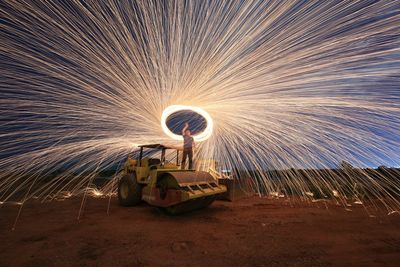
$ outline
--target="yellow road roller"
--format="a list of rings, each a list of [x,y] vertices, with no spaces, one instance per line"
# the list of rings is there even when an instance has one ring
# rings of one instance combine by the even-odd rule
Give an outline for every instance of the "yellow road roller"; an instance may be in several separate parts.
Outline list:
[[[118,185],[118,196],[119,204],[123,206],[134,206],[144,201],[153,206],[159,207],[168,214],[174,215],[202,208],[209,206],[212,202],[227,191],[225,186],[219,184],[217,179],[207,172],[203,171],[189,170],[181,170],[179,164],[179,149],[159,144],[139,145],[140,150],[137,160],[129,156],[124,166],[123,173]]]

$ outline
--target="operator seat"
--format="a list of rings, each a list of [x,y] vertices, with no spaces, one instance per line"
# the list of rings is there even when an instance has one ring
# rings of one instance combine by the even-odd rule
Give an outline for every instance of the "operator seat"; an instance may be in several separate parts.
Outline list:
[[[161,160],[156,158],[150,158],[148,161],[148,165],[150,168],[150,170],[157,169],[158,165],[162,164],[161,163]]]

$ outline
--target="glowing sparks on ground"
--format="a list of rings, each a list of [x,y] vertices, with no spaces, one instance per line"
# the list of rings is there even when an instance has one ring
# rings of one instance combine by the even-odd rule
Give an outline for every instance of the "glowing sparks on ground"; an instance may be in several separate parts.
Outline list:
[[[77,0],[64,3],[2,1],[0,5],[0,75],[0,201],[5,202],[21,196],[24,200],[35,196],[45,200],[63,192],[75,194],[92,185],[95,178],[106,169],[118,170],[137,144],[174,142],[181,146],[180,137],[171,134],[165,127],[165,115],[177,104],[187,107],[201,107],[203,114],[210,123],[208,130],[195,138],[200,142],[194,159],[215,159],[223,169],[252,177],[250,188],[259,194],[298,195],[314,198],[337,197],[344,206],[349,199],[366,200],[379,199],[389,211],[399,208],[400,189],[397,170],[385,168],[374,170],[359,167],[399,164],[400,109],[399,104],[400,26],[399,1],[140,1],[81,2]],[[356,168],[343,164],[341,174],[332,169],[341,161],[349,162]],[[100,194],[113,192],[116,182],[111,181]],[[277,179],[274,170],[283,170]]]

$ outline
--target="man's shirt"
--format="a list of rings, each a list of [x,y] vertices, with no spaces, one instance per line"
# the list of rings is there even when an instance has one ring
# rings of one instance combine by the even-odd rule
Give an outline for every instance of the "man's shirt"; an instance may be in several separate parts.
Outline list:
[[[194,141],[193,137],[192,137],[188,135],[183,135],[184,141],[184,149],[192,149],[192,146]]]

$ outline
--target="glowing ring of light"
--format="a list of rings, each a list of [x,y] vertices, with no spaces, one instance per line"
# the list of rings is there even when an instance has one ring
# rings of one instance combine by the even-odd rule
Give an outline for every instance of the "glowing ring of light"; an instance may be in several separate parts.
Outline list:
[[[213,121],[210,115],[204,110],[198,107],[191,106],[177,105],[171,105],[164,110],[161,117],[161,126],[164,132],[170,137],[175,140],[183,140],[183,139],[182,135],[178,135],[174,133],[170,130],[166,124],[166,121],[169,116],[174,113],[180,111],[192,111],[204,117],[207,123],[206,129],[198,134],[194,135],[193,137],[195,141],[200,142],[207,140],[211,135],[213,130]]]

